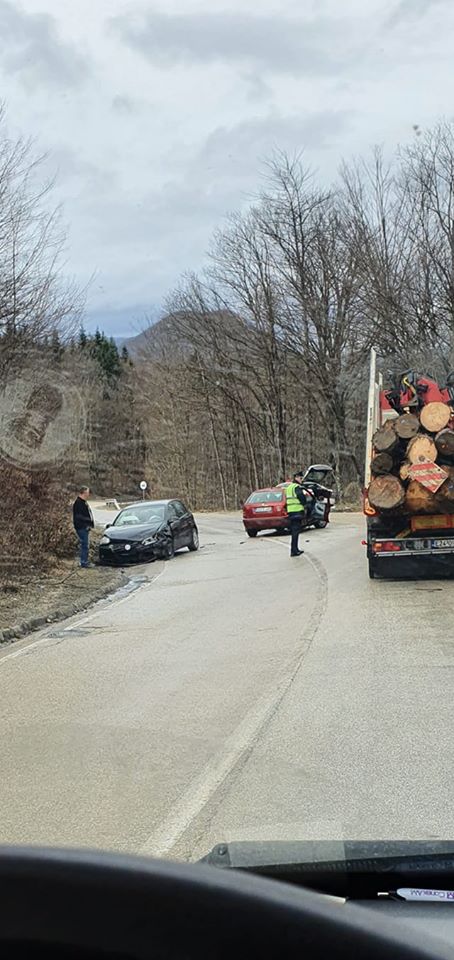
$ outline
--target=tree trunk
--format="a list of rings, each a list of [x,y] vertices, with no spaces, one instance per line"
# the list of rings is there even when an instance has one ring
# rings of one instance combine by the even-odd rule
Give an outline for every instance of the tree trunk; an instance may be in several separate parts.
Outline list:
[[[227,495],[223,469],[220,456],[218,440],[215,427],[214,416],[210,399],[209,390],[202,364],[200,362],[199,368],[205,395],[206,406],[209,417],[211,435],[221,494],[223,509],[227,512]]]
[[[422,408],[420,415],[420,421],[422,425],[428,432],[437,433],[446,427],[451,417],[451,411],[447,404],[440,402],[431,402]]]
[[[389,474],[393,467],[393,459],[390,454],[383,452],[384,453],[379,453],[371,460],[371,471],[375,476]]]
[[[427,461],[435,462],[437,455],[437,449],[433,440],[431,437],[422,434],[413,438],[408,444],[406,456],[411,464]]]
[[[446,428],[437,433],[435,437],[435,444],[439,453],[449,460],[454,458],[454,430]]]
[[[408,440],[414,437],[418,433],[420,426],[418,418],[413,414],[408,413],[400,416],[394,423],[394,428],[399,438]]]
[[[243,420],[246,440],[249,454],[253,477],[253,486],[255,490],[260,487],[259,478],[259,474],[257,461],[253,443],[251,429],[248,416],[243,406],[242,408]]]
[[[390,475],[378,476],[371,481],[368,492],[368,499],[371,505],[378,511],[389,511],[398,510],[403,504],[405,497],[405,491],[400,481],[397,477]]]
[[[391,454],[393,450],[397,447],[399,441],[394,429],[386,426],[382,426],[376,431],[373,437],[373,447],[377,453],[382,453],[382,452]]]
[[[409,478],[409,472],[411,465],[409,462],[405,461],[401,464],[399,472],[400,478],[403,481],[407,481]]]

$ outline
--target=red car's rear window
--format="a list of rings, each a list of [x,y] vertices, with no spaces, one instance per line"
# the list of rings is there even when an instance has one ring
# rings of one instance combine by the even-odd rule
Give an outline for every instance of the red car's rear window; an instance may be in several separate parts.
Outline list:
[[[281,502],[283,497],[283,490],[265,490],[255,492],[250,496],[246,502],[247,504],[256,503],[261,503],[265,504]]]

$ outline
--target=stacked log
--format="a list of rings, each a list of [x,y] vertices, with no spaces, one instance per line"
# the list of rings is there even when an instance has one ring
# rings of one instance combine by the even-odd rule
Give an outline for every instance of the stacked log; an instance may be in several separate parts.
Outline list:
[[[400,479],[390,474],[386,476],[378,476],[372,481],[369,487],[368,498],[371,505],[380,512],[388,512],[397,510],[403,505],[405,498],[405,491]]]
[[[381,452],[374,456],[371,462],[371,472],[375,475],[379,475],[391,473],[393,466],[393,458],[389,453]]]
[[[409,440],[416,436],[420,429],[420,423],[418,417],[413,414],[406,413],[400,416],[395,422],[394,429],[398,437],[404,440]]]
[[[432,437],[422,434],[416,436],[411,439],[407,447],[406,454],[406,458],[410,464],[414,464],[422,462],[435,462],[437,455],[437,449]]]
[[[448,404],[436,401],[424,405],[419,413],[407,412],[386,421],[376,432],[373,438],[373,456],[371,462],[371,480],[368,492],[369,503],[379,514],[390,515],[394,513],[409,514],[441,514],[454,513],[454,427],[453,412]],[[427,470],[420,465],[427,464]],[[431,471],[430,464],[435,465]]]
[[[454,460],[454,430],[447,428],[443,428],[435,437],[435,443],[437,450],[441,457],[444,457],[448,460]]]
[[[451,409],[445,403],[439,402],[432,402],[423,407],[420,414],[420,422],[423,428],[430,433],[437,433],[446,427],[451,417]]]

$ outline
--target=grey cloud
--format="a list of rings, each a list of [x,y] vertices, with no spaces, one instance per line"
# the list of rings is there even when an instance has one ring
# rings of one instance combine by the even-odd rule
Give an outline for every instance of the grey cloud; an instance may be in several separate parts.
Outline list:
[[[385,26],[389,28],[412,21],[416,21],[424,16],[435,7],[445,4],[446,0],[399,0],[385,22]]]
[[[246,85],[247,95],[248,99],[252,102],[262,102],[269,101],[272,97],[272,89],[265,81],[261,75],[257,73],[252,72],[244,74],[243,79]]]
[[[64,201],[68,192],[74,189],[74,183],[78,183],[83,189],[98,197],[117,189],[116,177],[113,171],[97,165],[89,160],[82,158],[81,153],[63,144],[59,144],[54,147],[51,153],[44,156],[39,166],[39,172],[43,180],[54,183],[54,188]]]
[[[5,0],[0,0],[0,63],[8,73],[18,73],[22,82],[30,87],[36,83],[41,83],[69,87],[79,83],[89,68],[88,58],[79,53],[70,43],[64,41],[59,37],[54,18],[50,15],[41,13],[29,14],[18,6]]]
[[[284,117],[277,114],[227,127],[217,127],[199,148],[191,154],[180,149],[180,169],[159,189],[144,195],[140,203],[132,203],[129,195],[119,189],[115,195],[100,196],[86,205],[87,234],[92,237],[106,262],[121,262],[125,245],[134,250],[134,261],[137,268],[137,284],[145,289],[153,288],[155,295],[161,296],[174,284],[178,274],[186,269],[198,268],[203,260],[212,232],[227,214],[241,207],[256,194],[264,162],[277,147],[290,153],[303,152],[308,165],[314,165],[315,150],[328,150],[350,123],[350,114],[326,111],[310,116]],[[98,262],[95,266],[103,272],[103,262]]]
[[[112,100],[112,108],[116,113],[129,116],[137,112],[138,106],[137,101],[126,95],[119,95],[114,96]]]
[[[158,11],[144,11],[138,14],[112,18],[113,26],[127,44],[138,50],[152,63],[158,64],[226,62],[266,68],[269,73],[310,74],[324,75],[337,72],[350,57],[349,53],[355,35],[354,24],[346,17],[339,19],[332,18],[308,20],[280,16],[258,15],[225,11],[181,14],[168,14]]]
[[[350,121],[351,113],[339,110],[333,111],[328,110],[311,115],[295,116],[283,116],[277,112],[273,112],[264,117],[247,120],[230,128],[226,127],[218,127],[210,134],[197,156],[197,168],[210,168],[216,171],[224,170],[231,177],[243,176],[248,170],[255,183],[260,163],[276,149],[289,152],[309,151],[314,147],[318,151],[329,146],[334,138],[344,131]]]

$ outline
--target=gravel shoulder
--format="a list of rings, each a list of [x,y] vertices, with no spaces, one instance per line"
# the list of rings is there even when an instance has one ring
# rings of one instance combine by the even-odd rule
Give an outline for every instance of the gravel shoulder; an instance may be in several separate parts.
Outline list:
[[[9,578],[0,588],[0,642],[11,642],[43,626],[47,623],[64,619],[84,609],[125,584],[128,578],[121,570],[99,567],[82,570],[72,561],[62,561],[48,573],[44,574],[32,571]]]

